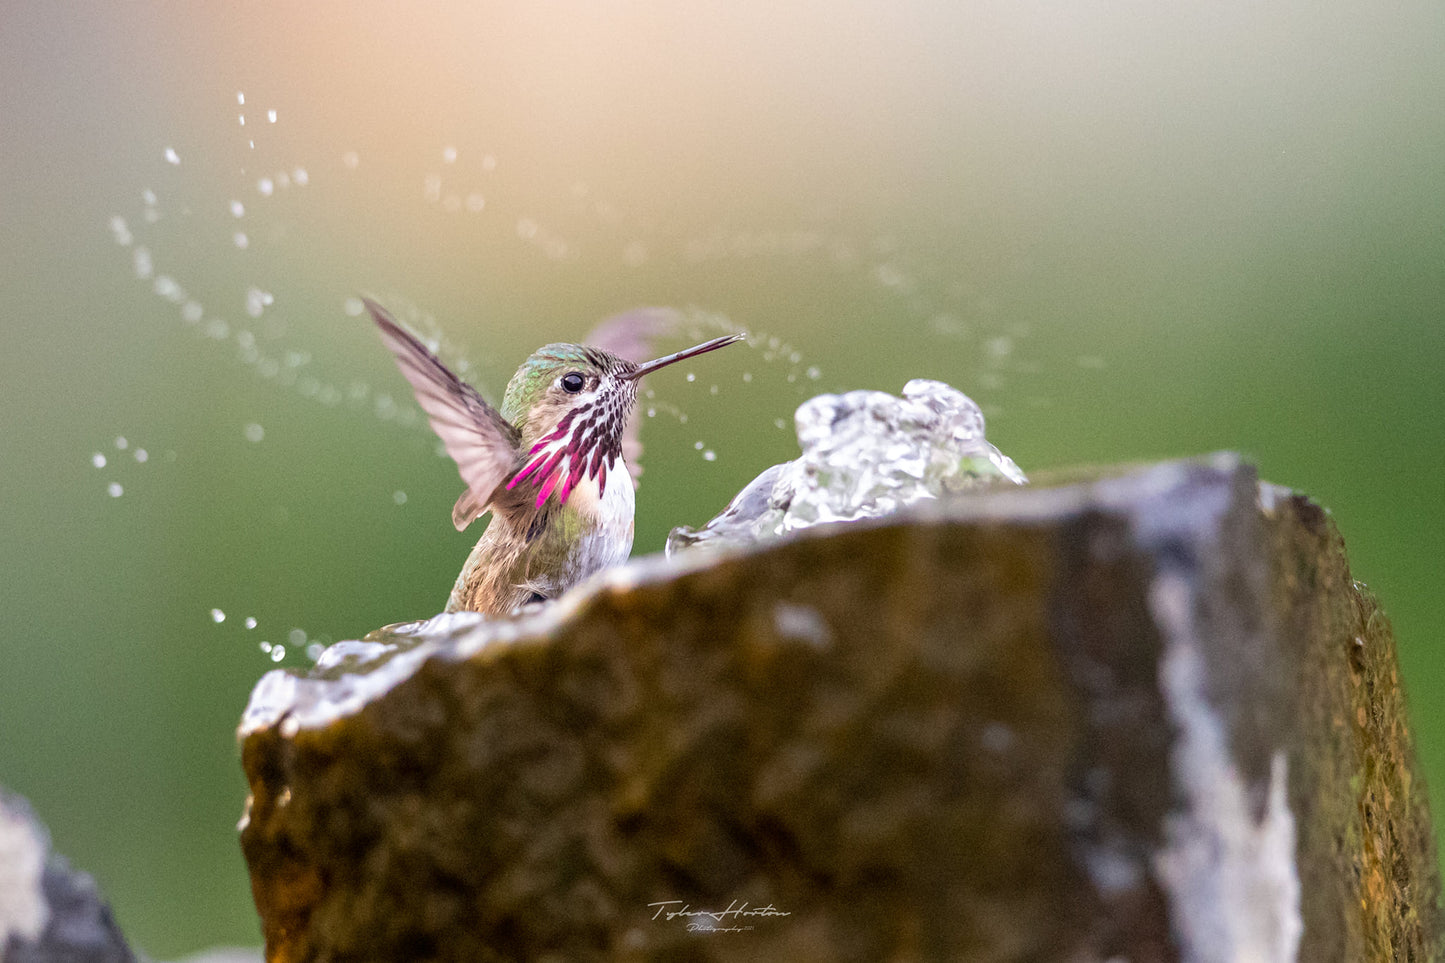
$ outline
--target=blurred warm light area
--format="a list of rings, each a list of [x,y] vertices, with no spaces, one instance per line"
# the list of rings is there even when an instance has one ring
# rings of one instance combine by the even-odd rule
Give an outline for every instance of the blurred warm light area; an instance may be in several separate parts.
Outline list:
[[[978,3],[812,4],[349,4],[174,7],[162,21],[178,137],[203,137],[207,154],[232,160],[239,130],[224,128],[233,89],[282,108],[282,122],[265,134],[272,150],[309,154],[322,171],[353,150],[374,185],[420,178],[419,163],[449,144],[464,164],[491,155],[514,207],[561,205],[579,183],[635,230],[666,246],[714,228],[844,221],[885,232],[907,229],[917,245],[959,256],[1062,257],[1129,272],[1136,283],[1174,286],[1180,260],[1213,259],[1219,270],[1247,270],[1256,250],[1289,231],[1330,231],[1367,217],[1412,218],[1408,196],[1435,172],[1386,145],[1441,147],[1439,124],[1421,129],[1420,100],[1443,79],[1433,50],[1441,15],[1422,4],[1387,19],[1366,8],[1337,8],[1327,16],[1311,4]],[[408,196],[374,187],[369,221],[339,213],[352,234],[403,272],[447,258],[465,267],[471,251],[441,244]]]

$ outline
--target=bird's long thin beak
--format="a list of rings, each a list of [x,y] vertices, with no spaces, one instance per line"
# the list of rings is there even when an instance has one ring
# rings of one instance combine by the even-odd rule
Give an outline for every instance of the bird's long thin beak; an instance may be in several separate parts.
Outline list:
[[[623,380],[634,380],[658,369],[717,349],[744,340],[745,335],[735,334],[717,338],[687,349],[641,364],[633,370],[619,376]]]

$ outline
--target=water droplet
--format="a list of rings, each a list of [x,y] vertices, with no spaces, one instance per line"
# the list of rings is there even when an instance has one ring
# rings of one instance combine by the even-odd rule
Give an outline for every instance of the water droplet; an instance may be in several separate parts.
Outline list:
[[[237,92],[237,101],[238,105],[244,105],[245,101],[245,97],[243,92]]]
[[[247,617],[244,621],[245,628],[249,630],[257,628],[257,620],[253,617]]]
[[[111,217],[109,224],[112,232],[114,241],[121,246],[128,246],[133,243],[133,237],[124,218],[118,215]]]
[[[650,418],[655,418],[658,410],[654,407],[649,407],[646,412],[646,416]]]
[[[488,154],[483,156],[482,165],[482,169],[487,172],[493,171],[497,165],[497,159],[492,155]]]
[[[107,491],[111,498],[117,498],[123,496],[123,488],[119,483],[113,482],[108,485]]]
[[[273,647],[270,653],[270,657],[273,662],[279,662],[285,659],[286,649],[284,645],[278,644]]]
[[[274,124],[277,120],[277,113],[276,109],[269,109],[267,113],[268,121]]]
[[[244,431],[244,435],[247,440],[253,443],[260,443],[264,438],[264,430],[262,426],[256,423],[250,423],[245,426]]]
[[[203,315],[203,307],[197,302],[192,300],[186,302],[182,308],[181,314],[184,321],[193,324],[199,322]]]
[[[1005,336],[1001,336],[989,340],[985,345],[985,349],[993,360],[1000,360],[1010,355],[1014,347],[1012,339]]]
[[[470,193],[466,200],[466,207],[469,212],[476,213],[482,211],[485,205],[484,197],[479,193]]]
[[[899,268],[892,264],[884,263],[876,266],[874,270],[874,274],[878,282],[886,287],[897,288],[903,288],[908,286],[908,278]]]
[[[276,175],[276,182],[278,187],[285,188],[290,185],[289,173],[282,171]]]
[[[97,452],[92,455],[91,460],[92,465],[97,468],[103,468],[107,465],[107,460],[104,454]]]
[[[264,177],[258,180],[257,187],[258,191],[264,196],[270,196],[274,193],[275,185],[271,178]]]
[[[272,650],[272,644],[268,641],[261,641],[258,646],[261,652],[268,653]]]
[[[450,164],[455,162],[457,158],[457,149],[453,146],[448,146],[442,150],[442,158],[444,163]]]
[[[138,279],[149,279],[153,273],[153,265],[150,253],[144,246],[134,248],[133,257],[134,273]]]
[[[786,426],[783,418],[775,418],[774,421],[774,426],[779,430],[784,430]]]
[[[238,200],[233,200],[230,204],[230,211],[233,216],[237,218],[243,217],[245,212],[244,206],[242,202]]]
[[[353,317],[361,316],[360,315],[364,309],[364,305],[360,298],[350,297],[343,302],[343,310],[346,315]]]
[[[238,114],[238,126],[245,126],[246,119],[244,113]]]
[[[223,623],[226,617],[224,612],[218,608],[213,608],[210,613],[213,622],[218,623]]]
[[[688,416],[684,413],[680,413],[678,416],[679,423],[686,424],[688,420]]]
[[[249,315],[254,318],[260,317],[266,307],[274,304],[274,296],[270,292],[264,291],[252,285],[246,292],[246,310]]]
[[[399,506],[406,504],[407,500],[406,492],[399,490],[393,492],[392,498],[395,504]]]
[[[143,448],[139,448],[135,450],[134,455],[135,460],[139,463],[144,463],[148,461],[149,456],[147,450]]]
[[[299,628],[293,628],[288,633],[288,639],[291,644],[296,646],[300,646],[304,645],[307,639],[307,633],[303,630]]]
[[[317,642],[312,642],[306,646],[305,652],[308,659],[314,662],[318,660],[326,647],[323,643]]]
[[[185,296],[183,291],[174,279],[167,275],[158,275],[154,281],[153,288],[155,294],[174,303],[179,303]]]
[[[692,372],[688,372],[685,377],[686,382],[695,382],[697,376]]]
[[[305,168],[301,167],[297,167],[293,171],[291,176],[296,185],[301,186],[307,186],[309,183],[309,174]]]
[[[716,460],[716,452],[708,448],[708,450],[704,450],[703,455],[704,460],[711,462]]]
[[[171,147],[166,147],[164,153],[165,158],[170,164],[177,165],[180,163],[180,159],[176,151]]]
[[[526,239],[531,239],[538,233],[539,227],[535,221],[529,218],[522,218],[518,220],[516,231],[519,237]]]
[[[806,371],[806,376],[811,380],[818,380],[821,376],[821,370],[816,366],[810,366]]]
[[[236,232],[233,236],[233,242],[236,248],[243,250],[248,249],[249,245],[249,240],[248,235],[244,232]]]
[[[704,442],[700,440],[694,443],[694,449],[701,451],[704,447]]]
[[[117,436],[114,441],[114,446],[119,450],[125,450],[128,448],[129,444],[128,440],[123,436]]]
[[[347,151],[342,156],[342,161],[345,167],[354,170],[359,166],[360,160],[358,153],[354,151]]]
[[[709,389],[709,393],[714,396],[719,395],[719,386],[716,384],[712,384]]]
[[[752,372],[744,372],[742,375],[742,379],[744,383],[750,383],[752,379]]]

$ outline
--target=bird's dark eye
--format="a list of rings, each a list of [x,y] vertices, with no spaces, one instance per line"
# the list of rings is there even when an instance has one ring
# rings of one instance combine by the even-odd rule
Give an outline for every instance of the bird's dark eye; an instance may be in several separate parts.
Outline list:
[[[583,377],[580,373],[574,372],[570,372],[562,377],[560,382],[563,389],[569,393],[576,393],[581,391],[585,382]]]

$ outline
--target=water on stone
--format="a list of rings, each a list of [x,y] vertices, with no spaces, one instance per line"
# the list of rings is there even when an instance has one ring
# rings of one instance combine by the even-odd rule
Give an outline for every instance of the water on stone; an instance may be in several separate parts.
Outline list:
[[[798,459],[768,468],[747,485],[718,516],[697,530],[680,526],[670,533],[665,549],[669,555],[692,547],[747,544],[825,522],[845,521],[886,515],[915,502],[1001,483],[1024,484],[1028,480],[1014,462],[986,440],[984,417],[978,405],[966,395],[943,382],[915,379],[905,384],[901,398],[883,392],[859,390],[839,395],[820,395],[799,406],[794,419],[802,454]]]

